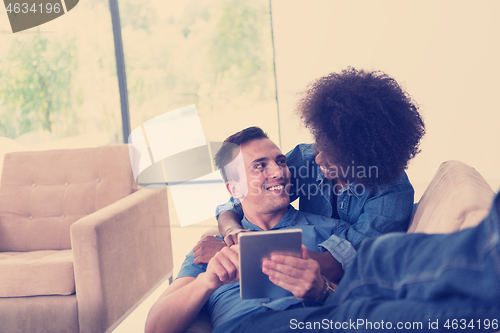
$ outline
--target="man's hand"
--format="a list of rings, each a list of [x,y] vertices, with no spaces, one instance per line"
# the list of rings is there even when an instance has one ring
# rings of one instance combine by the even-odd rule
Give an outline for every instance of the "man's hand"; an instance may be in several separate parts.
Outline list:
[[[226,232],[226,236],[224,237],[224,241],[227,246],[230,246],[238,244],[238,234],[241,232],[247,232],[251,230],[249,230],[232,228],[233,229],[228,229]]]
[[[233,283],[239,281],[239,248],[237,245],[230,248],[225,246],[221,251],[217,252],[213,258],[209,261],[206,272],[199,275],[205,282],[209,290],[214,290],[225,284]]]
[[[193,249],[194,253],[194,259],[195,257],[194,263],[197,264],[208,263],[213,256],[219,251],[226,246],[225,242],[217,237],[211,236],[205,236],[197,243]]]
[[[302,244],[302,258],[298,258],[284,255],[272,255],[270,259],[264,259],[262,268],[263,272],[268,275],[271,282],[293,293],[296,298],[303,300],[308,300],[319,301],[323,298],[324,280],[321,275],[320,267],[317,262],[309,258],[306,247]]]

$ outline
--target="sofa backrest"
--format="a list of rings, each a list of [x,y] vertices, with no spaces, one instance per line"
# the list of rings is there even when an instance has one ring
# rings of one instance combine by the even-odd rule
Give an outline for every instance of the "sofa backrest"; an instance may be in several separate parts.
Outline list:
[[[437,233],[447,233],[456,231],[477,225],[488,214],[494,195],[494,191],[480,174],[473,168],[459,161],[447,161],[442,164],[421,198],[414,213],[408,232]]]
[[[0,186],[0,251],[21,251],[67,249],[71,248],[70,239],[70,227],[72,223],[132,193],[137,189],[132,173],[127,145],[94,148],[10,153],[5,155]]]

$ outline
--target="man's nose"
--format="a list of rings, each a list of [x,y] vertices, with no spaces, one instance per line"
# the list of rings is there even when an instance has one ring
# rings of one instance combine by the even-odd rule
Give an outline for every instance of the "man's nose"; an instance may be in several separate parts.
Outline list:
[[[283,177],[283,167],[275,163],[271,163],[266,170],[266,176],[270,178],[279,178]]]

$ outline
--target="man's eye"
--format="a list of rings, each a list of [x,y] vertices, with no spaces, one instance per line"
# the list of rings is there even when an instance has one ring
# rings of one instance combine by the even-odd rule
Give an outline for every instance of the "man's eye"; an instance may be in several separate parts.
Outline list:
[[[265,163],[257,163],[259,164],[255,164],[254,168],[256,169],[260,169],[265,167]]]

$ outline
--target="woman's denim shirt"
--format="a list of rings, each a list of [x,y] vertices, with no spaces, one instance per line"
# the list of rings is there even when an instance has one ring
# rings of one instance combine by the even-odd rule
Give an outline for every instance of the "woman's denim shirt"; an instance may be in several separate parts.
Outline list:
[[[287,164],[290,170],[292,187],[290,193],[291,202],[299,198],[299,211],[332,217],[332,191],[338,192],[337,209],[341,220],[332,219],[332,223],[338,224],[332,233],[349,241],[357,251],[360,244],[365,238],[374,237],[387,233],[397,231],[406,232],[412,215],[414,200],[414,190],[405,172],[397,181],[391,184],[377,186],[369,189],[360,184],[354,182],[341,189],[335,186],[332,180],[326,179],[315,161],[316,150],[312,144],[300,144],[287,154]],[[216,208],[216,216],[225,211],[231,210],[243,217],[243,212],[240,205],[234,203],[233,198],[227,203]],[[321,245],[332,253],[330,249],[338,244],[332,236],[332,244],[328,245],[328,240]],[[365,170],[366,176],[375,176],[376,169]],[[343,172],[353,172],[348,169]],[[361,172],[357,168],[354,172]]]

